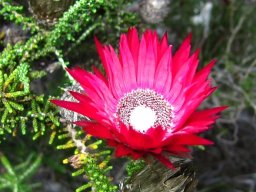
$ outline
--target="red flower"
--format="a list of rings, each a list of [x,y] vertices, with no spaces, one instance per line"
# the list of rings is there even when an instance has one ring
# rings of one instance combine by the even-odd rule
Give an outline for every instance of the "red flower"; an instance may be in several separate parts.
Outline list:
[[[172,55],[172,46],[169,47],[166,34],[159,42],[156,32],[148,30],[143,34],[140,41],[136,29],[132,27],[127,34],[121,34],[119,46],[119,55],[116,54],[113,48],[109,45],[103,46],[95,39],[97,49],[106,73],[106,77],[98,70],[94,67],[94,73],[88,72],[79,68],[67,69],[68,71],[81,86],[84,90],[83,94],[75,92],[70,92],[77,102],[55,100],[51,101],[57,105],[89,117],[92,121],[86,121],[74,122],[78,125],[82,126],[87,133],[99,138],[107,140],[109,145],[116,148],[115,153],[116,157],[129,156],[134,159],[143,158],[150,154],[157,158],[167,166],[172,167],[171,163],[165,155],[168,154],[180,155],[189,154],[188,146],[197,145],[207,145],[212,144],[212,142],[195,135],[208,129],[215,121],[219,117],[218,113],[226,108],[224,107],[218,107],[206,110],[198,111],[196,110],[203,100],[207,98],[216,88],[210,86],[210,82],[207,78],[216,60],[212,60],[206,67],[196,73],[199,60],[198,61],[199,50],[190,55],[190,45],[191,35],[188,36],[174,55]]]

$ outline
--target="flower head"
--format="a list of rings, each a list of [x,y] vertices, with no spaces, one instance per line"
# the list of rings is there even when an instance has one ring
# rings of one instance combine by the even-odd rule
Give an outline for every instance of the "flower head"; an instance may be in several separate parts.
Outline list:
[[[119,49],[119,55],[116,54],[113,48],[109,45],[103,46],[95,38],[96,46],[106,73],[105,77],[98,69],[94,68],[94,74],[79,68],[67,69],[67,70],[81,86],[85,93],[71,92],[72,95],[78,102],[55,100],[51,101],[57,105],[81,114],[92,119],[75,122],[78,125],[82,126],[87,133],[99,138],[107,140],[108,144],[115,148],[116,157],[129,156],[135,159],[144,158],[150,155],[154,156],[167,166],[173,167],[166,155],[170,154],[179,155],[189,154],[189,146],[198,145],[208,145],[213,143],[196,135],[197,134],[206,130],[212,125],[219,116],[219,112],[226,108],[224,107],[218,107],[205,110],[197,111],[198,106],[216,89],[210,85],[208,78],[209,73],[216,60],[213,60],[201,70],[197,72],[199,50],[190,55],[190,45],[191,35],[188,36],[173,56],[172,51],[172,46],[168,46],[167,35],[164,35],[160,41],[156,33],[148,30],[143,34],[140,41],[135,28],[131,28],[127,34],[122,34],[120,38]]]

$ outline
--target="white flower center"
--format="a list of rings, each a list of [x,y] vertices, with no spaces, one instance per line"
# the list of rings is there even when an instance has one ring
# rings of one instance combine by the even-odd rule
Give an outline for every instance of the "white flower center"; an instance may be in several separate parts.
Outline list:
[[[157,119],[157,116],[155,112],[149,107],[143,106],[145,105],[141,105],[136,107],[131,111],[131,113],[129,121],[131,126],[136,130],[140,132],[146,132],[149,128],[153,127]]]
[[[131,126],[134,129],[139,132],[144,133],[151,127],[155,128],[160,126],[164,129],[171,129],[173,123],[172,121],[175,115],[173,111],[173,108],[167,100],[165,100],[163,96],[157,93],[153,90],[147,89],[137,89],[125,94],[119,101],[116,110],[116,116],[120,120],[127,126]]]

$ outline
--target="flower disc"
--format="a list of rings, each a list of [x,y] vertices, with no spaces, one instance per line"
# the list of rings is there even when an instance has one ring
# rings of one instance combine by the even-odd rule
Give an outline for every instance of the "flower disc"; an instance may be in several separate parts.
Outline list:
[[[173,117],[172,108],[170,104],[160,95],[154,91],[149,89],[138,89],[124,95],[124,97],[120,99],[117,108],[117,115],[122,121],[126,126],[131,126],[135,129],[141,132],[146,132],[150,127],[154,127],[161,126],[165,129],[169,128],[170,129],[172,125],[171,121]],[[154,122],[152,123],[148,123],[152,126],[142,126],[140,129],[140,126],[136,126],[136,124],[141,124],[140,121],[145,122]],[[145,115],[149,115],[140,120],[139,119]],[[139,120],[135,120],[136,116],[141,116],[136,118]]]

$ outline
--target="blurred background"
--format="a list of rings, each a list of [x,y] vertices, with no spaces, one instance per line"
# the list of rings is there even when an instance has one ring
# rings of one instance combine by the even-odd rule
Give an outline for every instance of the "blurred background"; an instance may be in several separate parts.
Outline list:
[[[96,52],[93,39],[95,34],[104,43],[110,43],[117,49],[120,33],[126,32],[129,27],[134,26],[142,33],[146,28],[155,29],[161,37],[166,31],[175,51],[188,34],[192,32],[192,43],[193,51],[200,47],[200,67],[206,65],[213,57],[219,59],[211,72],[212,83],[218,87],[217,91],[203,104],[202,108],[225,105],[230,107],[222,113],[222,117],[218,120],[214,128],[206,132],[204,136],[214,141],[215,145],[202,149],[196,148],[193,152],[193,160],[196,168],[199,181],[198,192],[256,192],[256,90],[255,86],[256,78],[256,0],[250,0],[157,0],[125,0],[117,1],[47,0],[38,1],[28,0],[1,0],[0,5],[0,66],[5,82],[14,80],[8,78],[17,67],[24,63],[30,66],[21,70],[19,78],[25,79],[12,86],[19,91],[28,85],[30,92],[15,98],[11,101],[19,105],[10,104],[11,111],[5,112],[8,107],[8,99],[1,95],[9,84],[4,85],[0,92],[0,138],[0,192],[16,191],[70,192],[86,182],[86,177],[72,177],[73,168],[61,162],[74,153],[69,150],[58,150],[66,147],[57,147],[63,145],[63,130],[48,116],[40,118],[36,110],[44,111],[47,99],[51,97],[60,97],[63,93],[63,88],[69,86],[70,82],[63,69],[66,66],[79,66],[90,70],[92,65],[100,66],[100,62]],[[48,113],[58,117],[58,113],[53,109]],[[71,8],[74,4],[81,6],[81,10]],[[8,186],[8,182],[17,184],[17,188]],[[27,68],[27,76],[23,77],[21,72]],[[119,171],[124,169],[121,165],[114,171]],[[18,118],[22,116],[24,120]],[[123,177],[119,175],[117,179]]]

